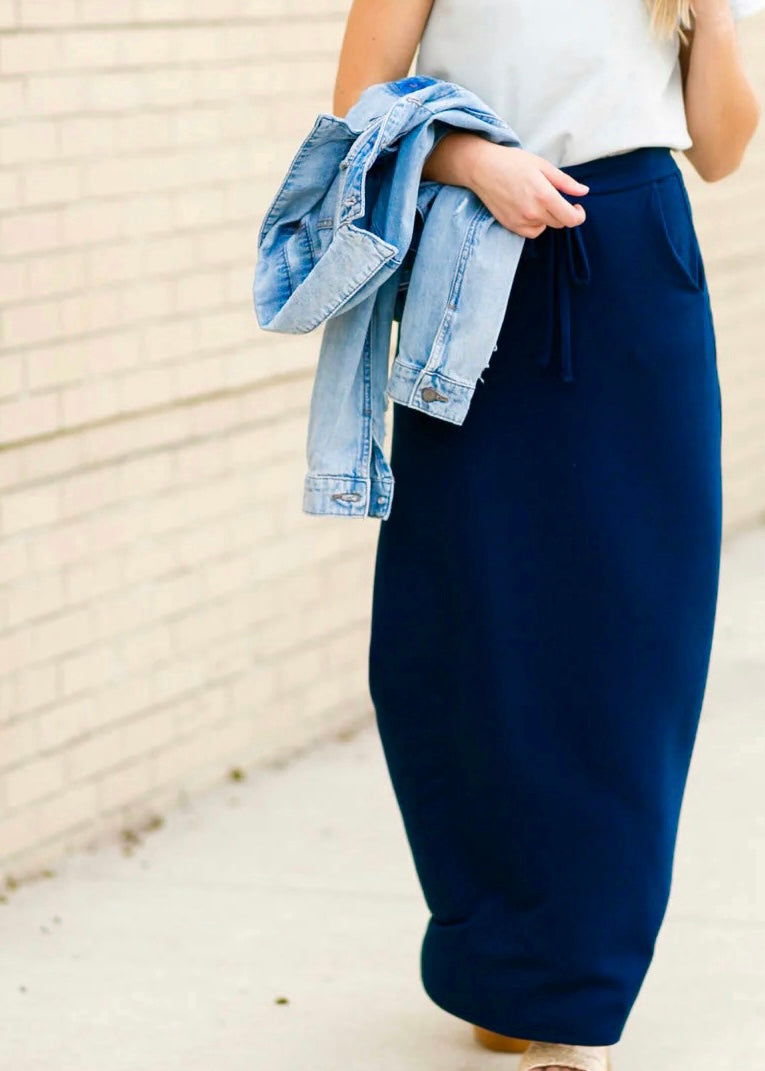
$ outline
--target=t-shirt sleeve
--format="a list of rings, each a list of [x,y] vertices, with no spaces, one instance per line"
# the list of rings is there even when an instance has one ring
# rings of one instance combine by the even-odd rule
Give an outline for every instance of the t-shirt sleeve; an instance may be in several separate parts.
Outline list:
[[[765,8],[765,0],[729,0],[734,19],[738,20],[747,16],[755,13]]]

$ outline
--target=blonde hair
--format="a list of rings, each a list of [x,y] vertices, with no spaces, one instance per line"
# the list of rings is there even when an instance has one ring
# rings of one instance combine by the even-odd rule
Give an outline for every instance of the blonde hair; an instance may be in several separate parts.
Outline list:
[[[691,27],[691,0],[646,0],[650,11],[650,22],[652,30],[660,37],[667,39],[672,37],[676,30],[680,33],[681,38],[684,38],[683,30]]]

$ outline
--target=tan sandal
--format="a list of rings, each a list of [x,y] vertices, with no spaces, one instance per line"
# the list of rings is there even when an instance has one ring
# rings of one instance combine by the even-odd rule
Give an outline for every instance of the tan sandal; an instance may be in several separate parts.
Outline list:
[[[524,1053],[530,1043],[526,1040],[504,1035],[473,1024],[473,1031],[475,1040],[486,1048],[496,1051],[515,1053]]]
[[[561,1067],[575,1071],[610,1071],[611,1067],[609,1050],[607,1046],[582,1046],[532,1041],[521,1058],[517,1071],[531,1071],[544,1069],[552,1066]]]

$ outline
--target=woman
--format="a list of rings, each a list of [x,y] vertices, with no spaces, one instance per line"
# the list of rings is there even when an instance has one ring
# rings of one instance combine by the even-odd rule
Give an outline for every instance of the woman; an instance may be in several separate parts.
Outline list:
[[[422,947],[422,984],[437,1005],[471,1022],[487,1041],[525,1048],[521,1069],[602,1071],[620,1035],[648,967],[667,902],[680,806],[702,703],[713,631],[721,535],[720,408],[714,330],[705,275],[683,178],[670,150],[683,151],[704,180],[717,181],[737,169],[758,122],[759,104],[742,67],[734,20],[765,0],[679,0],[354,0],[343,42],[332,107],[342,116],[368,84],[406,76],[419,43],[417,72],[453,80],[474,91],[510,123],[524,148],[499,146],[467,132],[450,131],[429,155],[422,177],[472,188],[501,223],[527,238],[497,344],[460,427],[394,403],[391,460],[397,486],[391,513],[378,532],[368,679],[385,754],[430,916]]]

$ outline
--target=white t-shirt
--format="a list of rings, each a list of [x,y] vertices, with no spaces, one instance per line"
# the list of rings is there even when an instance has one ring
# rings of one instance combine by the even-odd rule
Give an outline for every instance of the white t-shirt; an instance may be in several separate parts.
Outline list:
[[[510,124],[525,148],[562,167],[642,146],[661,145],[684,150],[692,145],[686,122],[678,57],[679,37],[664,43],[651,34],[646,0],[435,0],[423,33],[415,68],[416,72],[456,82],[475,92]],[[728,0],[736,20],[765,7],[765,0]]]

